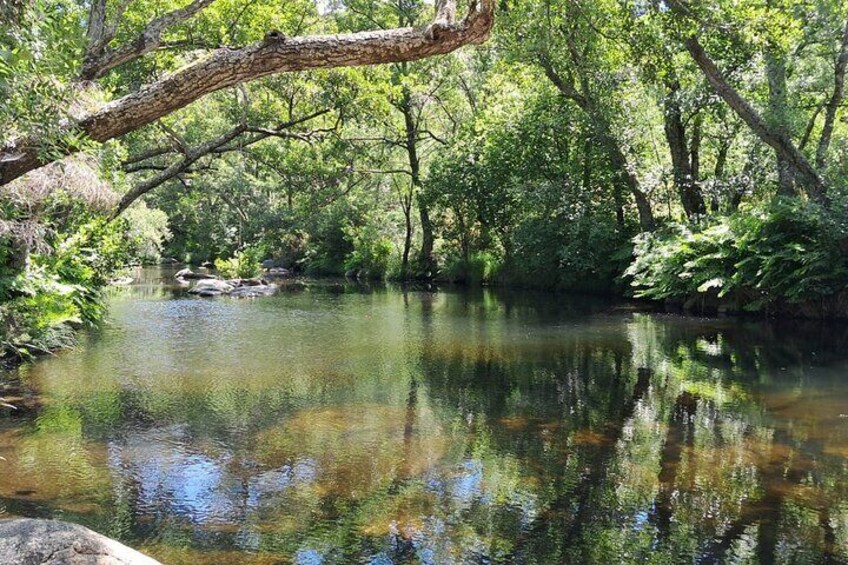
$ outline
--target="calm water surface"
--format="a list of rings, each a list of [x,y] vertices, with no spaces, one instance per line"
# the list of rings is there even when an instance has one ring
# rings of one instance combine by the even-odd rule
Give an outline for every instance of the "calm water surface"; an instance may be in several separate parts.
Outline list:
[[[170,563],[583,563],[656,562],[801,563],[846,562],[848,546],[848,327],[687,319],[641,313],[588,299],[519,293],[387,290],[328,283],[294,284],[274,297],[251,300],[191,298],[161,281],[165,273],[147,269],[138,285],[113,292],[110,324],[75,351],[44,360],[13,374],[20,410],[0,412],[0,516],[54,517],[82,523]]]

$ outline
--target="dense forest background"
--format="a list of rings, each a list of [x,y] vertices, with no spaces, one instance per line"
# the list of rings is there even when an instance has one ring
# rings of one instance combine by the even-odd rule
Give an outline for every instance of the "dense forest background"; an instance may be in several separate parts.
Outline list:
[[[436,6],[417,0],[288,1],[250,0],[3,0],[0,34],[0,268],[0,335],[5,351],[24,356],[71,342],[74,327],[102,316],[100,289],[126,265],[172,258],[191,263],[210,261],[239,276],[258,274],[262,259],[307,275],[346,275],[360,279],[430,280],[628,294],[698,306],[821,316],[846,314],[848,127],[843,84],[848,58],[848,5],[839,0],[652,1],[500,0],[488,42],[417,60],[273,74],[227,86],[117,136],[93,136],[90,116],[152,90],[143,88],[245,45],[313,35],[413,27],[428,35]],[[21,176],[8,172],[30,157],[46,165]]]

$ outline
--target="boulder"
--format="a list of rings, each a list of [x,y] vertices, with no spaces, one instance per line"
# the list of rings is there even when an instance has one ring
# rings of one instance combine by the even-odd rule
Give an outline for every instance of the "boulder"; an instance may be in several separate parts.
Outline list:
[[[201,263],[200,267],[209,269],[214,268],[214,264],[212,262],[208,261]]]
[[[233,291],[235,287],[227,282],[217,279],[206,279],[198,280],[198,281],[188,292],[192,294],[197,294],[203,296],[216,296],[222,294],[228,294]]]
[[[170,257],[165,257],[160,260],[160,264],[167,265],[176,264],[180,262],[175,258],[171,257]]]
[[[79,525],[52,520],[16,519],[0,520],[0,563],[7,565],[161,565],[155,560],[117,542]]]
[[[255,285],[253,286],[242,286],[235,289],[230,293],[230,296],[240,298],[248,298],[273,295],[278,288],[274,285]]]
[[[214,279],[219,278],[215,275],[213,275],[206,273],[196,273],[189,269],[188,267],[177,272],[174,276],[176,279],[189,280]]]

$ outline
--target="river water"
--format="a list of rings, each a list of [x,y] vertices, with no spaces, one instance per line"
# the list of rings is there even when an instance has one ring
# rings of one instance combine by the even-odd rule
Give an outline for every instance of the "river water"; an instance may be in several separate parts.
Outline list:
[[[848,326],[677,318],[581,297],[476,290],[407,291],[328,282],[292,282],[277,296],[245,300],[193,298],[174,286],[169,271],[146,269],[137,284],[111,293],[109,325],[85,338],[79,348],[17,370],[19,410],[0,412],[0,516],[56,517],[84,524],[170,564],[269,563],[442,563],[845,562],[848,549]]]

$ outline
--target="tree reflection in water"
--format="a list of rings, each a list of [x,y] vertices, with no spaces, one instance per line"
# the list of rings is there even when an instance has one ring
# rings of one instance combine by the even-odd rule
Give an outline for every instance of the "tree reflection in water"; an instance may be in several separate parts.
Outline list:
[[[257,302],[197,302],[146,287],[143,295],[114,301],[114,324],[80,351],[23,370],[23,383],[43,399],[39,407],[0,420],[0,504],[5,515],[54,516],[83,523],[147,551],[168,563],[275,562],[571,563],[611,562],[844,562],[848,556],[848,496],[845,479],[848,444],[847,330],[833,326],[770,325],[723,320],[690,320],[618,310],[607,304],[526,294],[423,292],[321,286]],[[200,315],[226,325],[226,333],[213,336],[172,326]],[[237,340],[252,335],[250,348]]]

